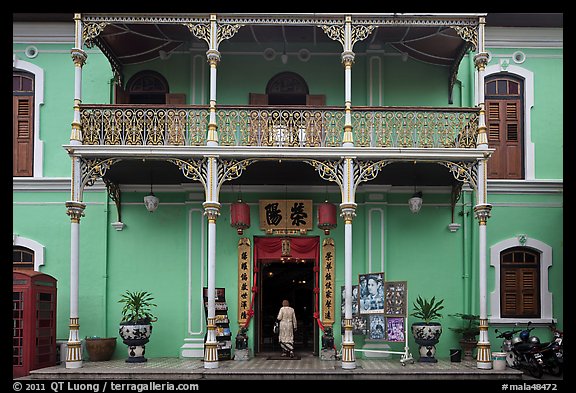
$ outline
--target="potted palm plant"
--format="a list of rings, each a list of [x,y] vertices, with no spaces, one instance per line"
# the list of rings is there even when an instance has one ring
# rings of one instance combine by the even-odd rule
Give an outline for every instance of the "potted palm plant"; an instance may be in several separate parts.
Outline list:
[[[435,296],[430,299],[423,298],[419,295],[413,304],[414,310],[410,315],[420,319],[422,322],[416,322],[411,325],[412,333],[416,342],[419,346],[420,362],[438,362],[434,355],[436,351],[435,345],[438,343],[442,331],[442,327],[440,323],[435,321],[443,317],[440,311],[444,308],[443,303],[444,299],[436,300]]]
[[[144,357],[145,351],[145,344],[148,343],[152,330],[152,323],[158,319],[152,314],[152,307],[158,306],[152,302],[154,299],[150,293],[146,291],[127,291],[120,298],[119,303],[123,303],[122,314],[122,319],[120,323],[119,332],[124,344],[128,345],[128,357],[125,362],[134,363],[146,362],[148,360]]]
[[[450,327],[451,330],[457,333],[461,334],[460,344],[464,353],[464,360],[474,360],[473,351],[477,344],[477,337],[480,333],[479,326],[479,315],[470,314],[456,313],[449,316],[460,318],[462,322],[460,326],[456,327]]]

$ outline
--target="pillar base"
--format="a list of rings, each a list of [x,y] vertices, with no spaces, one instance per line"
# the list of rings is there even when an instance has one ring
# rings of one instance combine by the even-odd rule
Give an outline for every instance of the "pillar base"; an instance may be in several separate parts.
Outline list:
[[[350,361],[348,362],[342,361],[342,369],[356,369],[356,362],[354,361]]]
[[[66,369],[73,369],[82,368],[83,366],[83,361],[81,360],[79,361],[66,361]]]
[[[204,361],[204,368],[207,369],[215,369],[219,367],[218,361]]]
[[[492,369],[492,362],[483,362],[477,361],[477,368],[480,369]]]

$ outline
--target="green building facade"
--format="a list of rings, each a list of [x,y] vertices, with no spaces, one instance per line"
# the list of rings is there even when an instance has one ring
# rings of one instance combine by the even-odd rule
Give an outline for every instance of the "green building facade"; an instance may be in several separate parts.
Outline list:
[[[156,322],[146,350],[146,357],[194,357],[218,364],[205,350],[213,340],[207,321],[203,288],[225,288],[232,358],[236,352],[234,337],[246,325],[250,357],[279,350],[270,327],[285,296],[294,306],[299,321],[295,349],[321,356],[323,328],[333,326],[336,349],[350,369],[356,357],[400,356],[407,348],[418,359],[418,346],[410,331],[416,297],[444,299],[442,330],[435,357],[447,359],[451,348],[460,348],[460,336],[449,328],[461,325],[456,313],[479,315],[484,323],[476,356],[480,367],[486,367],[486,356],[501,349],[495,331],[532,321],[543,342],[551,337],[549,323],[563,330],[563,25],[509,26],[490,14],[450,16],[411,15],[396,19],[390,15],[301,15],[132,15],[138,21],[126,20],[129,14],[47,14],[39,20],[31,14],[14,14],[13,67],[15,81],[32,80],[32,86],[14,83],[13,267],[35,269],[58,279],[56,334],[72,348],[84,337],[118,337],[122,292],[144,290],[154,294]],[[342,290],[369,273],[383,273],[384,283],[405,282],[406,342],[377,338],[370,330],[370,319],[379,313],[366,314],[367,330],[345,335]],[[263,229],[266,202],[305,201],[309,231]],[[271,238],[287,240],[292,248],[256,261],[258,243]],[[250,207],[250,226],[239,235],[230,213],[239,198]],[[318,209],[326,200],[336,207],[335,226],[327,233],[318,226]],[[299,259],[295,238],[318,240],[311,257]],[[412,214],[407,201],[416,192],[422,192],[422,209]],[[152,191],[159,199],[158,209],[148,212],[142,199]],[[126,358],[126,347],[119,338],[114,358]],[[67,359],[67,367],[82,366],[83,357]],[[248,263],[247,277],[241,273],[242,251]],[[334,265],[328,278],[325,262],[333,256]],[[477,88],[494,80],[495,90]],[[21,108],[32,111],[32,117],[23,116]],[[71,326],[77,316],[80,330]]]

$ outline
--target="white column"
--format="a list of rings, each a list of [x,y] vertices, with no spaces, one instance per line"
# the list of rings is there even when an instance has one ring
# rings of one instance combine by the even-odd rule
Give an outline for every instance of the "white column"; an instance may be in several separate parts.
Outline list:
[[[343,217],[345,225],[345,261],[345,317],[344,336],[342,342],[343,349],[342,352],[342,369],[356,369],[353,335],[352,330],[352,221],[355,216],[356,204],[354,200],[354,192],[355,188],[354,181],[354,164],[352,158],[346,158],[343,162],[342,191],[341,216]]]
[[[343,147],[354,147],[352,130],[351,111],[351,69],[355,56],[352,50],[352,34],[351,17],[346,15],[346,17],[344,28],[344,34],[343,51],[341,55],[342,62],[344,66],[345,78],[345,117],[343,141]]]
[[[220,59],[220,54],[218,50],[217,34],[218,28],[216,21],[216,15],[212,14],[210,17],[210,27],[209,48],[206,53],[210,67],[210,94],[209,101],[210,108],[207,141],[207,146],[218,146],[217,124],[216,119],[216,87],[217,65]]]
[[[206,196],[206,200],[203,204],[208,221],[208,251],[207,288],[208,294],[207,299],[208,303],[207,308],[207,337],[205,345],[204,358],[204,368],[218,368],[217,340],[215,330],[215,308],[216,276],[216,220],[220,213],[220,204],[218,201],[218,183],[219,185],[217,159],[214,157],[209,157],[206,163],[207,167]]]
[[[79,253],[80,231],[80,219],[84,214],[85,204],[82,203],[81,190],[81,167],[79,157],[72,156],[71,200],[66,202],[67,212],[71,220],[70,282],[70,310],[69,335],[67,347],[66,368],[81,368],[83,365],[81,344],[79,332]],[[80,109],[82,86],[82,68],[86,60],[86,54],[82,49],[82,23],[80,14],[74,14],[75,26],[75,47],[71,50],[71,54],[75,68],[74,76],[75,80],[74,89],[74,110],[70,140],[70,145],[82,145],[82,138],[80,120]]]
[[[486,153],[485,157],[478,162],[477,191],[477,203],[474,208],[475,214],[479,222],[479,300],[480,322],[480,332],[477,347],[477,368],[484,369],[492,369],[491,351],[488,333],[487,300],[486,247],[486,226],[492,206],[487,203],[487,185],[486,166],[488,155]],[[481,16],[479,19],[478,42],[477,54],[475,55],[474,59],[477,70],[477,84],[476,94],[477,104],[480,108],[478,133],[477,142],[477,148],[484,150],[488,148],[488,144],[486,132],[486,127],[484,101],[484,72],[487,62],[488,57],[484,47],[484,37],[485,17]]]

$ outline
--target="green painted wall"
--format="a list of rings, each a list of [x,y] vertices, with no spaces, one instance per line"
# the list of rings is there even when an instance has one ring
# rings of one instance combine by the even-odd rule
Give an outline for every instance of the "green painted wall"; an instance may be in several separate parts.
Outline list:
[[[117,301],[123,291],[144,289],[152,292],[158,305],[153,336],[146,349],[149,356],[178,356],[185,337],[204,337],[203,307],[200,301],[202,283],[206,283],[207,236],[205,218],[202,214],[203,192],[195,192],[191,200],[187,192],[156,192],[161,201],[160,208],[152,215],[145,210],[142,201],[144,193],[128,192],[122,194],[122,219],[126,226],[121,232],[110,226],[117,218],[116,208],[103,191],[86,191],[83,197],[88,206],[81,221],[80,314],[80,336],[116,336],[121,308]],[[438,356],[447,360],[450,348],[458,346],[458,337],[448,328],[456,322],[447,314],[465,311],[478,312],[478,224],[472,213],[475,196],[465,192],[456,209],[455,221],[463,226],[453,234],[446,229],[452,218],[448,194],[426,194],[424,206],[418,215],[411,214],[406,205],[409,194],[360,191],[357,196],[358,210],[353,225],[353,276],[379,270],[383,259],[386,280],[408,281],[410,310],[417,295],[445,298],[444,332],[438,346]],[[399,56],[358,55],[352,68],[353,105],[448,106],[448,69],[411,61],[403,62]],[[326,105],[344,106],[344,73],[339,53],[312,57],[304,63],[291,56],[285,66],[279,59],[269,62],[259,54],[245,55],[227,54],[223,44],[221,61],[218,65],[217,103],[224,105],[247,105],[249,92],[263,92],[270,78],[281,71],[295,71],[305,78],[312,94],[326,94]],[[487,228],[487,246],[522,233],[553,247],[553,265],[549,272],[549,284],[553,294],[554,315],[563,329],[563,193],[490,194],[487,201],[495,204]],[[46,261],[41,270],[58,278],[58,306],[57,337],[68,337],[69,307],[70,223],[64,204],[70,192],[13,192],[13,233],[39,242],[46,247]],[[74,83],[74,66],[70,58],[70,45],[38,44],[39,55],[31,60],[22,55],[26,45],[14,44],[14,55],[45,70],[45,104],[41,108],[40,136],[44,143],[44,177],[52,178],[70,177],[70,160],[61,145],[68,144],[71,129]],[[563,179],[563,106],[562,49],[524,49],[527,59],[521,66],[534,72],[535,103],[531,111],[532,133],[536,157],[536,178],[543,179]],[[140,70],[151,69],[162,73],[168,80],[171,92],[186,93],[188,103],[204,104],[208,102],[209,70],[203,51],[174,55],[169,60],[129,67],[125,71],[125,81]],[[227,288],[232,335],[237,333],[237,306],[233,300],[237,290],[236,265],[237,234],[229,224],[229,203],[236,199],[236,193],[221,194],[222,209],[217,228],[217,286]],[[110,103],[112,73],[105,56],[88,49],[88,60],[83,70],[83,103]],[[474,73],[471,56],[467,54],[460,67],[451,106],[471,106],[474,100]],[[259,236],[257,202],[261,198],[311,198],[316,203],[323,201],[324,194],[312,194],[304,188],[301,193],[246,193],[243,198],[251,203],[252,227],[244,232],[247,237]],[[338,217],[338,228],[330,233],[336,244],[336,287],[344,284],[344,240],[342,219]],[[513,49],[491,50],[492,63],[513,53]],[[494,288],[493,269],[487,261],[489,294]],[[115,358],[125,357],[126,348],[119,338]],[[490,337],[493,351],[500,345],[491,326]],[[417,346],[409,334],[409,346],[413,355],[417,357]],[[366,343],[362,337],[355,336],[357,349]],[[335,330],[337,347],[341,341],[337,320]],[[540,327],[536,332],[545,338],[548,330]],[[316,227],[311,235],[324,237]],[[254,342],[252,327],[249,332],[251,347]],[[339,195],[333,194],[330,201],[338,201]],[[392,348],[401,350],[402,344],[393,344]],[[341,310],[338,297],[335,310]]]

